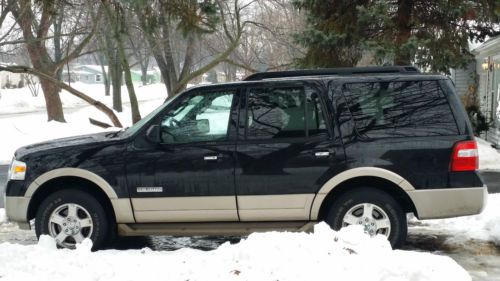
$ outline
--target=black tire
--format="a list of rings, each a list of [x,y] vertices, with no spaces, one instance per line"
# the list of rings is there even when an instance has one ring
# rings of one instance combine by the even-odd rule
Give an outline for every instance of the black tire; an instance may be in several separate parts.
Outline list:
[[[50,217],[56,209],[60,208],[64,218],[65,208],[66,204],[76,204],[78,207],[78,215],[86,219],[88,213],[92,226],[85,229],[81,227],[80,231],[85,238],[90,238],[93,243],[92,251],[102,248],[109,238],[110,230],[110,224],[109,219],[101,203],[93,196],[83,191],[71,189],[65,190],[58,191],[50,195],[42,202],[37,211],[35,221],[35,229],[38,239],[42,234],[56,236],[51,234],[49,228],[54,232],[61,233],[63,228],[58,225],[50,223]],[[58,242],[58,246],[64,248],[73,248],[75,247],[67,244],[75,244],[76,240],[71,237],[66,239],[64,244]],[[84,231],[87,232],[88,237],[86,237]],[[57,232],[58,228],[61,231]]]
[[[406,214],[396,200],[391,196],[385,192],[372,188],[366,188],[358,188],[347,192],[335,199],[332,206],[327,214],[326,221],[334,230],[339,230],[344,224],[343,220],[347,213],[349,211],[360,204],[367,203],[374,205],[383,210],[390,222],[390,229],[388,239],[393,248],[399,248],[405,243],[407,235],[407,225]]]

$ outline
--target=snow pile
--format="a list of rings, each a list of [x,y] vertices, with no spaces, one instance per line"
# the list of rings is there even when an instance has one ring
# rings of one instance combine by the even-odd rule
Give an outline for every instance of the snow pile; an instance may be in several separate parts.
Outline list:
[[[337,232],[332,231],[325,223],[316,226],[314,234],[269,232],[251,235],[237,244],[225,243],[215,250],[206,252],[192,249],[183,249],[171,252],[161,251],[153,251],[149,249],[120,251],[108,250],[91,253],[91,240],[86,240],[75,250],[56,250],[54,239],[43,235],[37,245],[24,246],[7,243],[0,244],[0,275],[3,280],[34,280],[38,281],[49,280],[139,280],[273,280],[373,280],[471,280],[467,272],[450,258],[426,253],[392,250],[386,239],[381,236],[371,238],[365,235],[359,226],[349,227]]]
[[[482,170],[500,170],[500,153],[496,149],[491,146],[491,143],[487,142],[487,141],[480,138],[476,138],[477,144],[478,144],[479,156],[479,169]]]
[[[485,241],[490,241],[500,246],[500,194],[489,194],[487,204],[482,213],[478,215],[446,219],[430,220],[426,220],[422,226],[414,226],[415,229],[431,229],[432,232],[436,234],[441,233],[452,236],[451,240],[459,243],[463,243],[471,239],[475,239]]]

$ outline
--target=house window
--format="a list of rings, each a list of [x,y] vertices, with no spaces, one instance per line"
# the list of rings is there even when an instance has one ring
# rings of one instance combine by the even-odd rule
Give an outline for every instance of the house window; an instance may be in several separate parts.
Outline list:
[[[101,75],[97,74],[95,76],[95,81],[97,82],[101,82]]]

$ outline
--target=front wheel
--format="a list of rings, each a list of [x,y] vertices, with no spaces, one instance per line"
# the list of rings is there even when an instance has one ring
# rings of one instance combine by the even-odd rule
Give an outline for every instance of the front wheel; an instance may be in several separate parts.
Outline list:
[[[379,234],[386,236],[391,244],[393,248],[398,248],[405,242],[407,234],[407,224],[406,215],[392,196],[382,191],[371,188],[360,188],[344,193],[335,200],[326,217],[326,222],[335,230],[351,225],[361,225],[366,233],[372,236]]]
[[[77,243],[81,243],[86,238],[92,239],[93,245],[92,250],[100,248],[104,243],[109,230],[109,222],[103,207],[94,197],[87,193],[79,190],[63,190],[54,193],[47,197],[41,204],[37,212],[35,222],[35,228],[37,237],[43,234],[49,235],[55,239],[58,246],[64,248],[74,249]]]

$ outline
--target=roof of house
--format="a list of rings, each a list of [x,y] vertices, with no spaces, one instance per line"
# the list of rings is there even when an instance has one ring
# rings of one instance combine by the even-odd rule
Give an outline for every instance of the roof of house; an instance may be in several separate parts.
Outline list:
[[[495,52],[495,51],[500,53],[500,36],[496,36],[496,37],[491,38],[486,41],[477,47],[470,51],[472,52],[472,53],[477,55],[481,53],[490,52]]]

